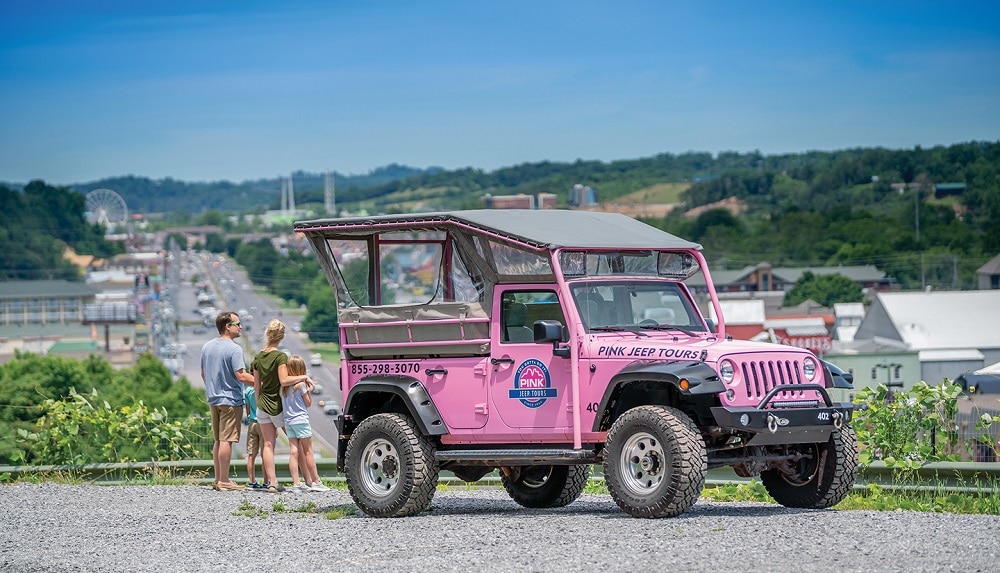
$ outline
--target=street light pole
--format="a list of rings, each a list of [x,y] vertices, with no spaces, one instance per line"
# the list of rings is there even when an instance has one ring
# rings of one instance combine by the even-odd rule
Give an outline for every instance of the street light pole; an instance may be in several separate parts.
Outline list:
[[[877,379],[877,369],[886,369],[887,381],[886,383],[887,389],[886,401],[891,403],[894,399],[892,388],[895,387],[902,389],[903,385],[902,381],[894,382],[892,380],[892,374],[894,370],[898,380],[901,367],[902,369],[902,364],[896,363],[880,363],[875,365],[872,370],[872,378],[873,380]]]

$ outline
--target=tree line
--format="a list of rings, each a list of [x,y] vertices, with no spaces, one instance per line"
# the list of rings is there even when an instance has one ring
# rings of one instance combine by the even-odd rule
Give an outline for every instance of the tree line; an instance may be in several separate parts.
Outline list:
[[[63,256],[67,245],[78,253],[94,255],[102,259],[123,252],[122,246],[105,240],[103,227],[87,223],[84,217],[85,197],[66,188],[50,186],[41,181],[32,181],[20,192],[0,185],[0,280],[35,280],[50,279],[83,280],[82,271]]]
[[[888,152],[883,150],[860,150],[818,167],[803,165],[784,171],[741,171],[691,185],[685,196],[690,205],[710,205],[722,199],[737,199],[746,207],[738,216],[721,209],[709,210],[692,219],[678,210],[655,225],[703,244],[713,267],[738,268],[766,261],[776,266],[807,266],[874,265],[891,277],[900,288],[976,289],[976,269],[1000,252],[1000,144],[966,144],[945,149]],[[965,186],[956,196],[935,193],[936,183],[958,183]]]
[[[682,196],[683,205],[661,220],[646,221],[680,236],[701,242],[712,265],[728,269],[765,261],[784,266],[877,265],[904,287],[972,288],[977,267],[1000,251],[1000,143],[972,142],[953,145],[901,150],[866,148],[773,155],[749,152],[663,154],[634,160],[525,163],[488,172],[472,168],[449,170],[391,165],[362,176],[337,178],[337,206],[351,210],[365,207],[381,212],[406,212],[411,202],[419,199],[425,209],[442,210],[482,207],[481,195],[556,193],[564,207],[573,184],[581,183],[596,189],[603,203],[656,184],[684,182],[691,184]],[[82,195],[34,181],[19,192],[0,186],[2,279],[60,277],[74,274],[61,257],[60,238],[81,252],[100,256],[112,248],[81,220]],[[122,194],[132,211],[177,210],[161,225],[212,222],[233,229],[226,216],[279,206],[275,181],[198,183],[127,177],[97,181]],[[295,173],[297,205],[324,215],[322,174]],[[724,199],[737,200],[744,210],[729,217],[717,210],[692,218],[684,215],[690,209],[708,206]],[[936,197],[934,184],[957,183],[965,186],[957,196]],[[212,249],[222,252],[226,237],[218,237]]]

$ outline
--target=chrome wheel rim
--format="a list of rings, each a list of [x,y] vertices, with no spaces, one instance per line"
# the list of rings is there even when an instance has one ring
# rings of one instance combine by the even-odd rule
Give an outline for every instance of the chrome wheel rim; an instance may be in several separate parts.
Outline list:
[[[622,478],[623,485],[635,495],[646,495],[656,490],[662,481],[664,473],[665,457],[663,446],[657,437],[645,432],[638,432],[630,437],[623,445],[619,461],[619,468]]]
[[[383,439],[377,439],[370,442],[363,451],[361,458],[362,465],[360,473],[361,482],[364,489],[374,496],[379,497],[387,497],[400,480],[400,466],[398,452],[390,441]]]

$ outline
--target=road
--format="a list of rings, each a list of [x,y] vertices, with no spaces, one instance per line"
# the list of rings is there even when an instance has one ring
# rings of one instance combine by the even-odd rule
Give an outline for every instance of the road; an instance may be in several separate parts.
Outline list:
[[[293,355],[298,354],[308,361],[311,354],[305,334],[296,332],[293,327],[299,319],[285,320],[281,311],[269,298],[258,293],[242,269],[218,255],[199,254],[192,260],[181,254],[182,263],[177,270],[176,289],[170,298],[176,314],[182,325],[176,335],[176,342],[185,346],[188,352],[182,356],[183,364],[181,372],[197,388],[204,388],[200,373],[199,354],[201,346],[210,338],[217,335],[214,325],[206,327],[199,323],[197,292],[189,279],[195,272],[201,281],[208,282],[217,299],[214,304],[218,309],[240,312],[243,325],[243,338],[236,340],[246,348],[246,360],[248,365],[254,354],[264,346],[263,334],[267,324],[272,318],[282,319],[286,324],[286,336],[281,347]],[[314,432],[314,446],[322,457],[335,457],[338,437],[333,416],[326,415],[319,406],[320,399],[330,399],[342,405],[339,383],[339,367],[325,363],[320,366],[308,366],[309,375],[323,388],[323,395],[313,395],[313,404],[310,410],[310,422]]]

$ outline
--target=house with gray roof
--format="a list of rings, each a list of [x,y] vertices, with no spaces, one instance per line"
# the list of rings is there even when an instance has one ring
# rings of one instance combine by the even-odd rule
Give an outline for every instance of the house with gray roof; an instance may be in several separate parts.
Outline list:
[[[995,290],[1000,289],[1000,255],[997,255],[977,270],[978,285],[978,289],[983,290]]]
[[[906,387],[921,379],[933,385],[946,378],[953,380],[964,372],[975,371],[1000,360],[1000,290],[973,291],[901,292],[888,292],[878,293],[854,335],[853,340],[836,345],[831,356],[832,362],[839,363],[834,354],[854,355],[863,354],[873,356],[872,360],[882,363],[885,354],[915,353],[919,363],[919,377],[906,374]]]
[[[864,289],[874,292],[888,291],[893,289],[892,279],[873,265],[821,267],[772,267],[769,263],[761,262],[756,265],[748,266],[738,270],[711,270],[714,285],[720,294],[726,293],[770,292],[771,291],[782,292],[790,290],[806,271],[816,275],[840,274],[852,280]],[[704,275],[699,274],[685,282],[694,292],[706,292]]]

